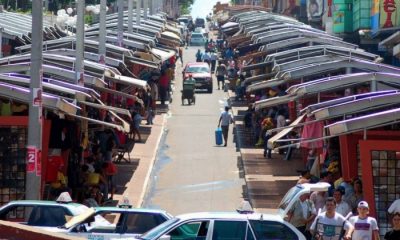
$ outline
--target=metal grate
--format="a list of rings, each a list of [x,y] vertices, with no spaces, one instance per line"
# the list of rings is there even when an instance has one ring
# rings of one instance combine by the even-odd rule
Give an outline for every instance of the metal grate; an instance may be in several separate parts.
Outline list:
[[[5,126],[0,127],[0,205],[6,204],[10,201],[24,198],[25,188],[26,166],[25,160],[26,158],[27,127]]]
[[[389,219],[387,211],[391,203],[400,197],[400,152],[392,151],[371,151],[372,160],[372,168],[373,184],[375,200],[375,205],[377,216],[377,221],[379,225],[380,235],[382,235],[388,231],[390,227],[389,223]]]

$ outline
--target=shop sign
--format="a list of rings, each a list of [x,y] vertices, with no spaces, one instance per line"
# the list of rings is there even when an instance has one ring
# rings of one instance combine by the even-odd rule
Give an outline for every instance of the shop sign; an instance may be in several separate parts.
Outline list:
[[[381,0],[380,3],[380,21],[379,19],[380,24],[380,28],[388,28],[395,27],[400,25],[400,1],[398,0]]]
[[[27,146],[27,156],[26,169],[27,173],[31,173],[36,172],[37,177],[38,176],[41,176],[42,169],[41,166],[41,160],[40,162],[41,157],[41,153],[36,146]]]
[[[308,0],[307,3],[307,14],[309,19],[318,18],[320,18],[323,14],[323,8],[324,4],[323,0]]]
[[[34,94],[33,101],[33,106],[40,107],[42,106],[42,89],[40,88],[33,88],[33,96]]]

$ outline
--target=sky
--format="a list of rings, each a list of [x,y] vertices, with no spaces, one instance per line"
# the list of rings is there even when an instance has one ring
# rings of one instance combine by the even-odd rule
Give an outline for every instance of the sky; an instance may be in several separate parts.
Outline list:
[[[219,1],[222,3],[226,3],[230,1],[231,0],[195,0],[193,5],[192,7],[191,14],[194,20],[197,17],[205,18],[212,10],[213,6]]]

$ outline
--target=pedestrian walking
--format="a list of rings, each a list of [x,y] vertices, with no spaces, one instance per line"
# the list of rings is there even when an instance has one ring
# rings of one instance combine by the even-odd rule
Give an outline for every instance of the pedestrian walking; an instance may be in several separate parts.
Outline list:
[[[219,119],[218,127],[221,127],[223,135],[224,141],[224,147],[228,146],[227,145],[227,142],[229,129],[229,125],[233,123],[233,119],[232,115],[229,111],[230,108],[227,105],[225,108],[225,111],[221,113],[221,115]]]
[[[216,53],[213,51],[212,50],[210,55],[211,65],[211,72],[214,73],[215,71],[216,66],[216,62],[218,58]]]
[[[307,240],[311,240],[311,235],[310,230],[309,228],[314,219],[317,214],[317,213],[313,204],[309,199],[309,193],[304,193],[306,194],[301,195],[297,201],[295,202],[293,206],[288,213],[288,222],[289,222],[299,230],[305,236]]]
[[[208,50],[206,50],[204,54],[203,53],[202,58],[203,62],[207,63],[210,67],[210,65],[211,57],[209,53],[208,54]]]
[[[376,219],[368,216],[369,212],[369,207],[367,202],[365,201],[361,201],[358,205],[357,212],[358,210],[358,216],[350,217],[349,221],[353,226],[352,240],[380,240],[379,234],[379,230]]]
[[[400,238],[400,212],[395,212],[392,219],[392,230],[391,230],[387,232],[386,233],[384,237],[385,240],[399,240]]]
[[[162,105],[164,106],[167,99],[167,92],[169,88],[169,78],[164,70],[162,70],[159,82],[159,89],[161,104]]]
[[[196,58],[196,62],[202,62],[203,56],[203,55],[200,49],[199,48],[195,56]]]
[[[184,48],[180,47],[178,49],[178,56],[180,60],[182,67],[183,65],[183,49]]]
[[[221,83],[221,88],[223,88],[225,79],[225,75],[227,74],[226,66],[220,62],[219,63],[219,64],[216,70],[216,74],[217,80],[218,90],[220,90],[220,85]]]
[[[336,207],[336,203],[333,197],[328,197],[325,202],[325,207],[326,211],[318,215],[315,219],[310,228],[311,232],[315,237],[315,239],[326,240],[340,240],[342,239],[347,240],[351,240],[351,235],[353,228],[352,224],[348,221],[340,214],[335,211]],[[343,230],[345,231],[343,236]]]

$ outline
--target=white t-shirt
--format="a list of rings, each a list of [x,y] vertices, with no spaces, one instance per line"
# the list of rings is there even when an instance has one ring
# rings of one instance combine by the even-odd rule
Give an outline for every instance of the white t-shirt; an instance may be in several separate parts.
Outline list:
[[[335,216],[331,218],[326,217],[326,212],[322,213],[316,217],[310,228],[310,230],[318,232],[320,236],[322,236],[321,240],[339,240],[340,235],[342,230],[348,230],[351,226],[350,222],[345,219],[341,214],[335,213]]]
[[[364,219],[359,218],[359,216],[354,216],[349,219],[350,223],[354,226],[354,231],[352,236],[352,240],[372,240],[372,234],[374,230],[379,230],[377,223],[375,218],[371,217],[368,217]]]
[[[336,212],[341,214],[341,215],[345,217],[351,212],[351,208],[350,208],[349,204],[342,200],[340,203],[337,203],[336,208]],[[322,212],[326,211],[326,209],[324,206],[322,209]]]
[[[229,111],[225,111],[221,113],[221,126],[229,126],[229,124],[233,122],[233,118],[231,113]]]

